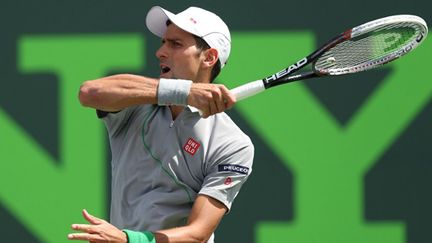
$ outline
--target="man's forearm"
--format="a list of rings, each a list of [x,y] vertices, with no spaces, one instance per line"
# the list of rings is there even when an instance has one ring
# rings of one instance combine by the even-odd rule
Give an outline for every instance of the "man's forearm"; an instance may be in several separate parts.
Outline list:
[[[202,111],[204,118],[230,108],[235,104],[235,96],[224,86],[219,84],[201,83],[194,83],[186,85],[187,80],[175,80],[183,84],[178,84],[186,88],[179,88],[175,85],[164,85],[165,88],[161,94],[166,94],[158,98],[158,91],[159,79],[127,74],[121,74],[93,80],[87,81],[82,84],[79,91],[79,97],[80,103],[84,106],[110,112],[118,111],[131,106],[142,104],[156,104],[167,105],[171,104],[176,105],[190,105]]]
[[[81,86],[79,92],[79,99],[82,105],[84,106],[106,111],[117,111],[133,105],[144,104],[157,104],[157,93],[158,81],[159,80],[141,76],[126,74],[121,74],[84,82]]]

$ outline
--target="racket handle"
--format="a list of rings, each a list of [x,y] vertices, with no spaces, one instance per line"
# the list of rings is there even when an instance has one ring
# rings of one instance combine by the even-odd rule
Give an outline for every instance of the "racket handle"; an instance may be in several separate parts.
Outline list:
[[[262,80],[256,80],[237,87],[231,90],[230,90],[236,97],[237,101],[239,101],[259,93],[265,90],[265,88],[264,84]]]
[[[237,87],[229,91],[232,92],[235,96],[237,101],[239,101],[259,93],[265,90],[265,88],[264,84],[262,80],[256,80],[258,81],[253,81]],[[202,111],[198,110],[201,117],[203,115]]]

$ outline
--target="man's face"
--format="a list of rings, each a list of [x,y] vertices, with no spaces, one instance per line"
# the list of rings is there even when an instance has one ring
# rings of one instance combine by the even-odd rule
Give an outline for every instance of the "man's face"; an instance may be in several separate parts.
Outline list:
[[[189,33],[184,31],[173,24],[170,24],[167,28],[164,38],[162,40],[162,45],[156,53],[157,58],[159,59],[161,72],[160,76],[161,78],[186,79],[198,82],[201,77],[201,64],[204,59],[204,55],[196,46],[195,38]]]

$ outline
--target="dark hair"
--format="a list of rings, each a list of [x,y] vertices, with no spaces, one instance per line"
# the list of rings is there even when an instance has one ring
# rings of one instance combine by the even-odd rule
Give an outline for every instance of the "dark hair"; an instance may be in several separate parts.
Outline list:
[[[201,50],[201,51],[205,50],[210,49],[210,47],[206,41],[202,38],[195,35],[193,35],[194,39],[195,39],[197,48]],[[211,75],[210,80],[212,83],[219,74],[221,70],[221,64],[220,59],[218,59],[216,64],[213,67],[211,71]]]
[[[202,38],[198,36],[194,35],[192,36],[194,37],[196,44],[197,47],[201,52],[205,50],[210,49],[210,47],[206,41]],[[210,82],[213,82],[215,79],[219,74],[221,70],[221,63],[219,58],[217,62],[215,65],[214,65],[211,71]],[[167,20],[166,24],[167,26],[171,24],[172,22],[169,20]]]

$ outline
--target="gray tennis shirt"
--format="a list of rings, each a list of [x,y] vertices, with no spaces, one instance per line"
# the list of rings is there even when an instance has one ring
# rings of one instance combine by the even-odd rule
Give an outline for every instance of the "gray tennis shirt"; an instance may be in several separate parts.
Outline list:
[[[188,107],[173,121],[170,110],[167,106],[145,105],[127,108],[117,113],[108,113],[103,119],[108,131],[112,155],[112,190],[110,222],[121,229],[128,229],[140,231],[148,230],[153,231],[185,225],[194,201],[198,194],[205,194],[222,202],[229,210],[234,199],[252,171],[254,148],[248,136],[243,133],[225,113],[216,114],[206,119],[202,119],[199,113]]]

